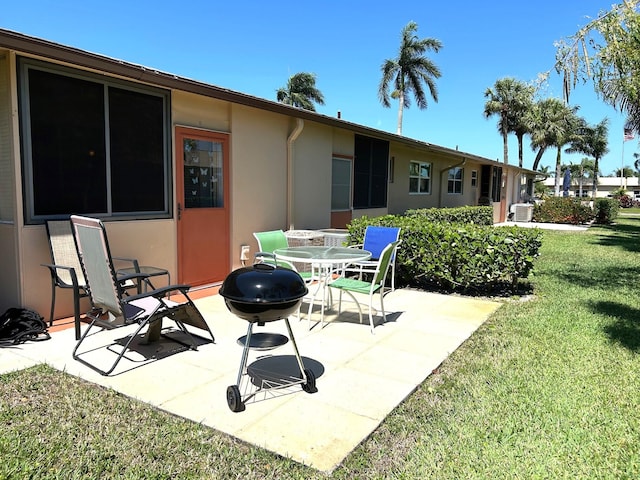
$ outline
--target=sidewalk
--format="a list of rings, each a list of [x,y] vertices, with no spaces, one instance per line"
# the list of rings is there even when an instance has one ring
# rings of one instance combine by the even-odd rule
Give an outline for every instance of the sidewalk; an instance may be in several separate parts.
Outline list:
[[[196,303],[209,323],[216,338],[215,344],[205,343],[196,351],[175,352],[175,344],[163,340],[152,346],[136,345],[136,353],[121,361],[113,377],[104,377],[70,358],[75,341],[72,327],[53,333],[51,340],[1,348],[0,374],[45,362],[58,369],[112,389],[172,413],[203,424],[322,471],[334,470],[352,450],[372,433],[390,412],[409,395],[501,305],[497,302],[451,295],[442,295],[406,289],[400,289],[385,296],[388,322],[377,326],[372,336],[365,316],[364,324],[358,324],[357,308],[347,303],[347,313],[328,312],[326,326],[313,325],[309,331],[307,320],[291,319],[291,326],[305,365],[316,374],[318,393],[304,393],[299,386],[261,396],[247,403],[245,412],[232,413],[227,406],[226,388],[236,382],[242,349],[236,340],[245,334],[248,324],[228,312],[221,296],[215,295],[198,299]],[[279,368],[295,367],[291,342],[275,350],[250,353],[249,361],[255,365],[260,362]],[[109,335],[115,341],[132,330],[118,329],[95,336],[102,345],[107,344]],[[259,330],[286,334],[285,321],[269,322]],[[103,351],[92,360],[103,363],[113,359],[113,352]],[[148,363],[142,361],[150,357],[159,359]]]

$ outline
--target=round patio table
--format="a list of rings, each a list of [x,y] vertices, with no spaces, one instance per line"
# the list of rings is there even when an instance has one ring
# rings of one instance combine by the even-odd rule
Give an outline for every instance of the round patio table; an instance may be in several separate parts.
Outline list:
[[[312,300],[309,306],[308,319],[310,324],[311,311],[316,297],[322,290],[323,298],[321,309],[321,322],[324,323],[324,315],[327,287],[335,275],[342,275],[345,267],[351,263],[363,261],[370,259],[372,254],[368,251],[358,248],[341,247],[331,246],[296,246],[277,249],[273,252],[277,259],[297,263],[307,263],[311,265],[312,269],[312,278],[317,270],[317,287],[312,296]]]

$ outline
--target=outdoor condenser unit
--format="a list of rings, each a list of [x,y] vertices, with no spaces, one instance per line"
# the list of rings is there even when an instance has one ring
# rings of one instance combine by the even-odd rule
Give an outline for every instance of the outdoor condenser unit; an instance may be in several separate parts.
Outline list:
[[[533,205],[529,204],[514,204],[514,221],[519,222],[531,222],[533,215]]]

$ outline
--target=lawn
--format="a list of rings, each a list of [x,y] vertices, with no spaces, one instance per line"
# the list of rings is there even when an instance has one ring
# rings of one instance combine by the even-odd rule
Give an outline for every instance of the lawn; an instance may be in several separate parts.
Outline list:
[[[543,247],[530,281],[534,298],[511,298],[362,444],[331,474],[324,474],[232,438],[44,366],[0,376],[0,478],[240,478],[244,479],[385,478],[640,478],[640,313],[637,298],[640,281],[640,217],[620,217],[613,227],[593,227],[584,233],[544,231]]]

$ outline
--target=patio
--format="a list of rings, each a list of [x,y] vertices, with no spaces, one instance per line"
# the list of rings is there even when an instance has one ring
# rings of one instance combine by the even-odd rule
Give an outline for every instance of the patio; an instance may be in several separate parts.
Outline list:
[[[151,346],[140,346],[136,349],[142,359],[153,355],[159,360],[143,364],[123,359],[113,377],[104,377],[70,358],[75,339],[72,327],[52,333],[52,340],[2,348],[0,359],[0,373],[28,367],[36,363],[45,362],[58,369],[112,389],[172,413],[192,420],[323,471],[332,471],[400,403],[452,352],[459,346],[499,307],[501,303],[480,299],[430,293],[407,289],[400,289],[385,295],[388,323],[376,327],[375,335],[371,335],[367,323],[359,324],[357,311],[351,304],[337,319],[334,311],[325,315],[328,323],[324,329],[317,325],[308,331],[306,317],[300,322],[292,318],[291,324],[306,368],[313,370],[317,378],[318,393],[307,394],[298,386],[249,401],[244,412],[234,413],[228,409],[225,393],[228,386],[235,383],[242,350],[236,340],[246,333],[247,323],[229,313],[220,295],[203,296],[195,301],[215,333],[216,344],[203,343],[197,351],[174,352],[175,344],[162,341]],[[250,360],[290,366],[294,358],[291,345],[287,344],[276,350],[252,353]],[[285,322],[277,321],[255,330],[286,333]],[[109,333],[116,340],[129,331],[117,329]]]

